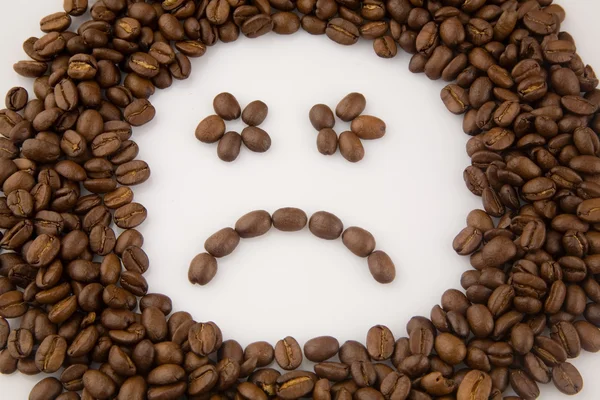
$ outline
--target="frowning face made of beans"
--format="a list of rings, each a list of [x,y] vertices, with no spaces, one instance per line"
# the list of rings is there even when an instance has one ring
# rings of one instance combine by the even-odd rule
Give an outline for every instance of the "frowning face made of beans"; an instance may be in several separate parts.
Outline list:
[[[580,393],[584,379],[570,360],[585,352],[600,351],[600,260],[600,157],[599,79],[578,54],[573,37],[561,30],[566,11],[547,0],[521,1],[282,1],[168,0],[156,2],[66,0],[61,11],[40,20],[41,33],[22,44],[28,59],[13,64],[17,74],[34,79],[33,91],[16,86],[6,94],[6,108],[0,111],[0,228],[0,372],[38,375],[29,399],[297,399],[501,399],[509,389],[525,400],[539,397],[541,385],[550,383],[564,394]],[[196,107],[183,80],[196,84],[193,57],[210,61],[212,46],[247,38],[293,33],[300,29],[328,38],[336,53],[371,42],[376,55],[385,58],[410,54],[409,71],[447,82],[436,89],[446,110],[462,117],[470,165],[440,182],[440,165],[456,165],[443,158],[461,147],[444,136],[427,137],[422,128],[403,131],[393,116],[433,104],[393,86],[392,73],[399,66],[383,62],[381,78],[369,70],[366,87],[344,88],[332,97],[340,66],[326,89],[305,104],[328,101],[332,107],[350,90],[364,91],[390,123],[386,139],[360,165],[316,156],[314,170],[277,117],[286,96],[306,96],[302,76],[277,90],[286,95],[263,99],[272,106],[267,123],[276,145],[268,154],[241,159],[229,166],[203,154],[192,135],[194,120],[183,139],[182,109]],[[459,172],[474,201],[452,233],[443,221],[456,214],[453,199]],[[464,290],[449,289],[440,270],[449,268],[452,251],[469,258],[470,267],[453,274]],[[402,95],[401,107],[376,99],[381,89]],[[223,56],[223,74],[248,72]],[[162,102],[155,93],[170,86],[177,104]],[[207,78],[202,89],[212,93],[236,89],[214,88]],[[153,131],[162,118],[172,124],[157,134]],[[400,158],[403,166],[393,170],[385,160]],[[247,73],[263,85],[268,75]],[[279,60],[269,59],[270,69],[277,70]]]

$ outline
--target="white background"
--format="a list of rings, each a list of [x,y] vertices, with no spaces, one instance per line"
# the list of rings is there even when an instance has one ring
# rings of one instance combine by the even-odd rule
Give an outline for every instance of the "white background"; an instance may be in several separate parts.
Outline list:
[[[197,321],[214,321],[220,326],[226,339],[234,338],[244,346],[257,339],[272,342],[291,334],[302,344],[316,335],[334,335],[342,341],[352,339],[364,340],[368,328],[375,324],[387,324],[397,337],[406,335],[405,324],[412,315],[427,315],[445,289],[459,286],[460,275],[469,267],[468,258],[457,256],[450,247],[453,238],[464,226],[467,212],[482,205],[465,187],[461,174],[469,161],[464,148],[468,138],[461,130],[462,119],[449,114],[438,97],[443,82],[431,82],[423,75],[412,75],[407,68],[410,56],[402,52],[394,59],[384,61],[374,54],[370,42],[362,41],[351,47],[342,47],[322,36],[317,38],[302,31],[288,38],[271,34],[253,41],[242,37],[237,42],[210,47],[202,58],[193,60],[192,77],[152,96],[151,100],[158,110],[156,118],[144,128],[135,129],[133,138],[140,146],[140,158],[149,162],[153,175],[147,183],[135,189],[135,200],[147,206],[149,217],[141,229],[152,265],[145,276],[152,291],[171,296],[175,310],[189,310]],[[219,261],[218,276],[206,287],[192,286],[187,279],[188,262],[203,249],[205,238],[222,227],[233,226],[238,217],[256,208],[271,211],[284,206],[296,206],[310,213],[323,209],[337,214],[347,226],[356,225],[370,230],[377,239],[377,248],[385,250],[396,263],[398,278],[390,285],[380,285],[371,278],[366,261],[351,254],[340,241],[319,240],[308,232],[284,233],[273,230],[263,237],[243,241],[233,255]],[[239,159],[230,165],[217,159],[216,146],[199,143],[193,135],[197,123],[212,112],[212,98],[223,90],[233,93],[243,106],[258,98],[269,104],[269,116],[262,126],[272,136],[273,146],[267,154],[252,153],[243,147]],[[318,102],[334,107],[347,92],[360,91],[368,98],[366,112],[383,118],[388,127],[385,138],[365,143],[366,155],[363,161],[353,165],[337,154],[327,158],[316,151],[316,134],[308,119],[308,110]],[[19,84],[31,90],[32,80],[18,77],[11,64],[26,57],[20,46],[29,36],[40,36],[38,22],[44,15],[62,10],[61,0],[4,1],[0,18],[0,54],[0,94]],[[592,0],[558,1],[569,12],[563,27],[576,37],[579,52],[585,62],[600,68],[600,54],[597,50],[599,3]],[[594,379],[600,355],[584,355],[573,362],[583,374],[586,388],[579,398],[592,399],[600,392],[600,381]],[[38,377],[26,377],[16,373],[12,377],[0,376],[1,398],[25,399]],[[542,398],[551,400],[565,397],[548,384],[542,390]],[[227,129],[241,131],[242,121],[227,124]],[[335,128],[338,133],[350,127],[338,119]]]

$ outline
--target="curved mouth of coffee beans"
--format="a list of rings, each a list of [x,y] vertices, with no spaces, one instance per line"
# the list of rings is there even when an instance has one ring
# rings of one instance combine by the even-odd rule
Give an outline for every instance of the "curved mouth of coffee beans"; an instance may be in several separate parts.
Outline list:
[[[13,67],[20,75],[36,78],[35,94],[45,100],[28,103],[11,90],[8,108],[0,113],[3,191],[1,222],[6,229],[0,242],[3,292],[0,296],[0,372],[52,373],[71,363],[59,378],[45,378],[33,388],[30,399],[74,398],[62,389],[81,390],[83,399],[145,397],[152,399],[189,398],[292,399],[303,397],[346,399],[422,398],[499,399],[509,385],[523,399],[539,397],[538,383],[552,382],[564,394],[576,394],[584,388],[581,374],[567,361],[584,351],[600,350],[599,286],[596,277],[599,267],[600,154],[597,77],[576,53],[573,39],[559,28],[566,12],[551,1],[443,2],[412,0],[342,2],[342,9],[333,1],[312,4],[274,3],[274,9],[304,8],[309,14],[300,21],[297,15],[286,11],[271,13],[271,3],[261,0],[242,13],[238,2],[169,0],[151,5],[123,0],[104,0],[91,6],[92,22],[79,28],[78,34],[65,32],[72,20],[66,13],[51,14],[39,23],[46,36],[27,40],[23,48],[34,61],[20,61]],[[472,163],[463,176],[469,190],[482,198],[484,211],[474,210],[452,245],[459,254],[468,255],[474,269],[463,274],[461,283],[466,292],[448,289],[428,317],[414,317],[407,323],[408,336],[396,340],[389,328],[378,324],[368,331],[365,346],[353,340],[341,345],[332,337],[315,338],[304,345],[304,357],[316,363],[315,372],[293,371],[303,363],[302,349],[294,338],[286,337],[273,345],[255,341],[244,350],[233,340],[223,341],[222,332],[214,322],[196,322],[186,312],[174,312],[167,296],[149,293],[143,274],[150,265],[135,228],[146,220],[146,209],[123,188],[142,183],[151,175],[148,165],[121,147],[131,136],[129,128],[152,121],[156,111],[146,97],[191,73],[190,57],[202,56],[218,35],[221,41],[236,40],[240,31],[251,39],[272,31],[288,35],[301,27],[313,34],[324,34],[341,45],[354,45],[360,36],[373,39],[376,54],[385,58],[396,56],[397,46],[413,55],[409,69],[435,79],[454,80],[441,91],[441,99],[450,112],[464,116],[464,131],[473,136],[466,147]],[[80,16],[87,8],[86,0],[66,0],[65,12]],[[383,21],[389,24],[378,36],[366,21]],[[110,222],[130,233],[119,244]],[[23,317],[20,328],[11,331],[5,319]],[[106,102],[92,80],[112,90]],[[117,64],[129,71],[122,89]],[[287,373],[264,368],[274,361]],[[141,53],[154,41],[167,43]],[[81,186],[94,194],[81,198]],[[82,96],[75,95],[74,84],[81,85]],[[97,369],[85,366],[93,361],[103,364]],[[95,255],[104,257],[101,263],[93,262]]]

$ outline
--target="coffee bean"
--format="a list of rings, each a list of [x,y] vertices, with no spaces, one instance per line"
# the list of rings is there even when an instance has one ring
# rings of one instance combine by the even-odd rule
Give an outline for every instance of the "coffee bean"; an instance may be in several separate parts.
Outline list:
[[[126,107],[123,114],[127,122],[133,126],[140,126],[145,124],[151,121],[154,117],[156,112],[155,109],[149,101],[145,99],[136,99],[130,104]]]
[[[278,34],[287,35],[292,34],[298,31],[300,27],[300,21],[299,17],[295,14],[291,12],[278,12],[272,15],[273,25],[273,31]]]
[[[365,115],[361,115],[354,119],[351,125],[351,129],[359,138],[367,140],[372,139],[377,139],[382,137],[385,135],[386,127],[385,123],[380,119],[376,117]]]
[[[324,155],[333,155],[337,151],[338,143],[338,138],[336,133],[333,129],[329,128],[325,128],[320,130],[317,138],[317,148],[320,153]]]
[[[130,186],[139,184],[145,182],[150,176],[151,172],[149,167],[147,163],[141,160],[135,160],[120,165],[116,168],[115,173],[117,181],[121,184]]]
[[[226,256],[233,252],[239,243],[240,237],[234,229],[230,228],[223,228],[208,238],[204,245],[208,253],[218,258]]]
[[[28,94],[27,90],[21,87],[14,87],[7,92],[5,99],[5,104],[8,109],[12,111],[18,111],[23,109],[27,105],[28,101]]]
[[[293,371],[280,376],[277,380],[277,396],[283,399],[294,399],[302,397],[311,392],[314,387],[314,381],[305,373],[301,371]]]
[[[355,25],[348,21],[340,17],[331,19],[327,24],[327,27],[325,31],[326,34],[330,39],[339,44],[346,45],[351,45],[357,42],[360,34],[358,29]]]
[[[334,356],[338,352],[339,348],[339,342],[334,338],[330,336],[322,336],[311,339],[305,343],[304,348],[304,353],[307,359],[314,362],[321,362],[326,360]]]
[[[394,280],[396,275],[395,266],[393,262],[389,256],[384,252],[380,250],[376,250],[368,256],[368,264],[370,273],[374,277],[377,282],[385,284],[390,283]]]
[[[323,211],[319,211],[312,215],[309,222],[309,229],[317,237],[328,240],[335,240],[341,236],[343,229],[343,225],[340,219],[333,214]]]
[[[48,377],[38,382],[32,389],[29,395],[29,399],[33,400],[52,399],[57,399],[63,390],[62,386],[59,380],[53,377]]]
[[[358,136],[354,132],[350,131],[344,131],[339,137],[339,148],[342,155],[345,159],[349,161],[354,163],[359,161],[363,159],[364,155],[364,149],[362,144]]]
[[[47,373],[52,373],[58,371],[62,365],[66,355],[67,347],[67,342],[61,336],[55,335],[48,335],[42,342],[35,355],[35,364],[40,371]]]
[[[347,122],[353,120],[359,116],[364,110],[366,106],[366,101],[365,96],[359,93],[353,92],[345,96],[338,104],[335,111],[337,116],[342,120]]]
[[[293,370],[299,367],[302,362],[302,351],[297,341],[293,338],[289,336],[277,342],[274,351],[274,355],[275,359],[280,367],[286,370]]]
[[[350,227],[345,230],[342,235],[342,240],[345,246],[351,251],[355,254],[360,257],[366,257],[372,253],[375,248],[375,240],[373,236],[367,231],[361,228],[355,227]]]
[[[255,100],[247,105],[241,115],[243,122],[250,126],[257,126],[261,124],[266,119],[268,112],[268,106],[263,102],[259,100]]]
[[[267,132],[257,127],[250,126],[243,129],[241,134],[242,140],[245,146],[250,150],[254,152],[262,153],[268,151],[271,146],[271,138]]]
[[[234,96],[229,93],[221,93],[214,98],[213,102],[213,106],[216,114],[220,116],[222,119],[230,121],[239,118],[241,114],[241,109],[239,104],[237,100]]]
[[[188,273],[188,278],[191,283],[196,284],[205,285],[213,279],[217,272],[217,262],[215,258],[211,255],[207,253],[200,253],[191,261]]]
[[[142,205],[134,202],[125,205],[117,209],[114,214],[114,218],[115,224],[119,227],[123,229],[127,229],[134,228],[138,226],[146,220],[147,216],[147,212],[146,208]]]
[[[27,357],[32,353],[34,344],[34,338],[31,332],[27,329],[23,328],[19,328],[12,331],[8,338],[7,348],[11,356],[16,359],[23,359]]]
[[[271,227],[271,216],[267,211],[257,210],[249,213],[243,216],[236,222],[235,229],[240,238],[250,238],[264,235]]]
[[[441,97],[447,109],[451,112],[455,114],[461,114],[467,111],[469,105],[469,100],[467,92],[462,88],[455,84],[450,84],[444,88],[441,92]]]
[[[241,32],[246,36],[250,38],[256,38],[265,34],[269,32],[273,29],[273,23],[272,18],[268,15],[260,13],[249,18],[242,24],[241,28]]]
[[[378,325],[371,328],[368,332],[366,342],[367,351],[372,359],[379,361],[389,359],[392,355],[394,348],[394,344],[395,342],[394,337],[390,329],[385,326]]]
[[[579,393],[583,387],[583,380],[578,370],[570,363],[562,363],[552,369],[552,379],[554,384],[558,390],[565,394],[572,395]]]
[[[317,104],[310,109],[309,114],[309,118],[314,128],[319,131],[326,128],[333,128],[335,124],[335,119],[332,111],[327,105],[323,104]]]
[[[453,242],[453,247],[456,252],[461,255],[466,255],[471,254],[477,250],[482,242],[483,238],[482,232],[478,229],[472,226],[468,226],[461,231],[455,238]]]

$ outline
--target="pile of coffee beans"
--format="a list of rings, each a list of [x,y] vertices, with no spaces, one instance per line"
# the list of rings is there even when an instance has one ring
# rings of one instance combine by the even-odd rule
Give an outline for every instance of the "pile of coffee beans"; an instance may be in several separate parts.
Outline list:
[[[324,155],[335,155],[339,145],[340,152],[345,159],[354,163],[363,159],[365,152],[361,140],[367,140],[378,139],[384,136],[386,131],[386,124],[379,118],[368,115],[361,115],[366,106],[366,98],[360,93],[353,92],[344,97],[336,107],[336,114],[342,121],[351,122],[351,129],[340,134],[339,139],[333,128],[335,124],[335,118],[331,109],[326,104],[318,104],[312,107],[309,113],[309,118],[314,128],[318,131],[317,142],[317,150]]]
[[[199,254],[191,261],[188,272],[188,280],[194,284],[205,285],[213,279],[218,270],[217,259],[231,254],[237,247],[241,239],[253,238],[266,234],[272,226],[281,231],[288,232],[300,231],[308,224],[310,231],[317,237],[327,240],[335,240],[342,237],[342,242],[351,252],[360,257],[367,258],[369,270],[378,283],[389,283],[393,281],[396,275],[395,266],[390,257],[384,252],[380,250],[375,251],[376,243],[372,233],[358,227],[350,227],[344,230],[343,222],[335,215],[324,211],[315,212],[309,220],[306,213],[302,209],[288,207],[276,210],[272,215],[263,210],[257,210],[250,212],[238,219],[234,228],[227,227],[220,230],[209,237],[204,244],[205,252]]]
[[[414,399],[500,400],[509,386],[518,394],[505,399],[536,399],[540,394],[539,384],[553,383],[561,392],[571,395],[583,390],[583,378],[569,360],[584,351],[600,351],[600,212],[600,128],[598,79],[577,53],[573,37],[559,29],[566,12],[550,0],[323,0],[230,2],[223,0],[100,0],[90,8],[90,19],[71,32],[71,17],[86,14],[88,0],[64,0],[65,11],[41,20],[42,38],[28,38],[22,46],[31,59],[15,63],[14,70],[35,79],[33,96],[21,87],[10,90],[0,116],[0,184],[5,197],[0,197],[0,248],[0,373],[57,374],[41,380],[31,391],[30,400],[103,399],[260,399]],[[192,73],[190,57],[202,56],[211,44],[236,40],[241,32],[252,39],[272,31],[293,33],[299,25],[294,7],[303,14],[299,26],[345,45],[356,43],[360,36],[373,41],[378,55],[390,56],[394,45],[413,55],[408,68],[429,78],[452,82],[440,94],[450,112],[463,115],[471,165],[464,173],[468,189],[482,197],[483,209],[472,211],[453,245],[459,254],[469,254],[474,269],[464,273],[460,282],[465,291],[448,289],[428,317],[412,317],[406,327],[406,336],[397,337],[381,324],[370,329],[364,344],[322,337],[306,342],[303,356],[314,363],[314,372],[296,370],[302,359],[298,341],[286,336],[275,347],[260,341],[243,348],[234,340],[226,340],[214,322],[196,322],[188,312],[174,312],[168,296],[150,292],[142,274],[150,267],[137,227],[147,216],[144,207],[134,202],[131,186],[149,179],[149,165],[137,159],[137,145],[130,139],[132,128],[151,121],[156,111],[147,98]],[[268,366],[275,360],[286,372],[282,374]]]
[[[195,135],[198,140],[204,143],[213,143],[218,142],[217,151],[218,157],[225,162],[232,162],[239,156],[242,142],[250,151],[262,153],[267,151],[271,145],[271,139],[268,133],[258,127],[266,118],[268,113],[268,107],[264,102],[257,100],[252,102],[242,111],[238,101],[232,94],[224,92],[216,96],[213,101],[213,105],[216,115],[212,115],[202,120],[196,128]],[[241,117],[248,126],[243,129],[241,135],[234,131],[226,131],[225,121],[237,120]]]

